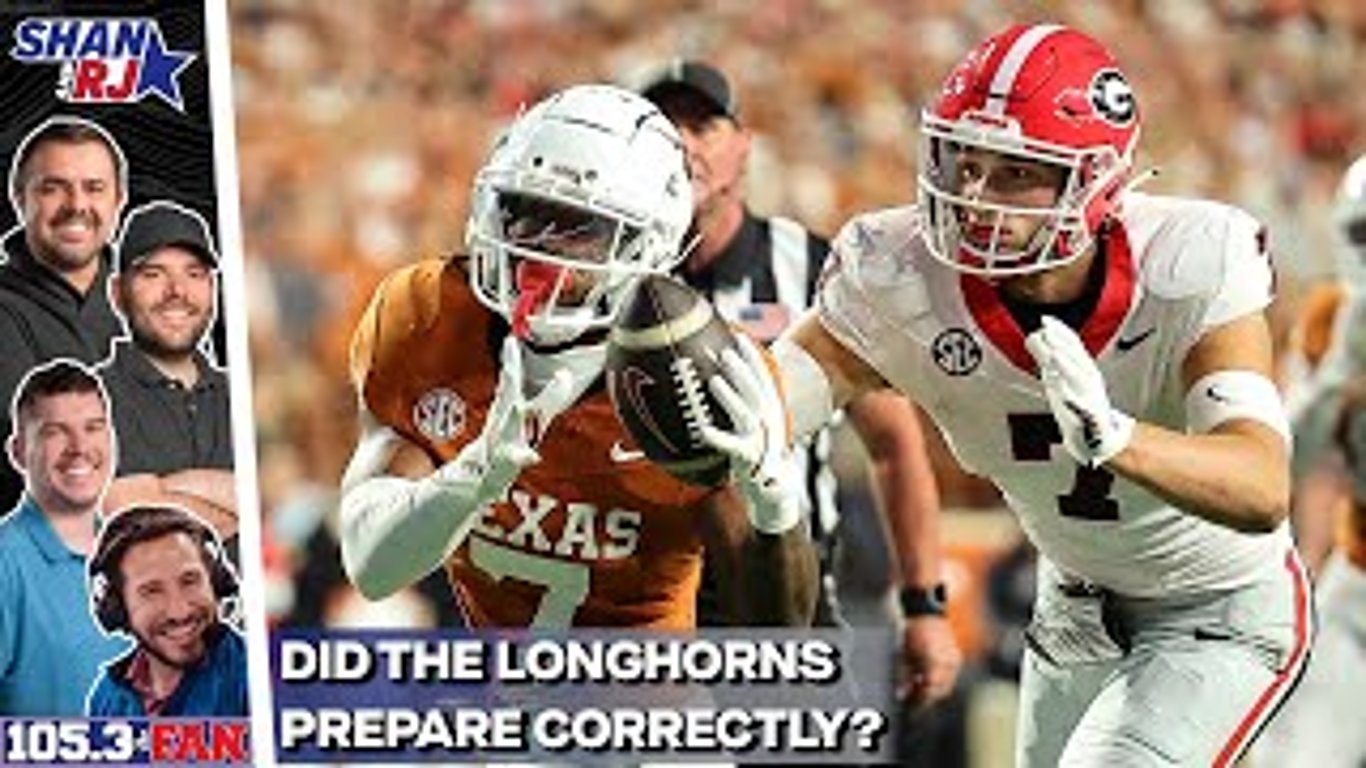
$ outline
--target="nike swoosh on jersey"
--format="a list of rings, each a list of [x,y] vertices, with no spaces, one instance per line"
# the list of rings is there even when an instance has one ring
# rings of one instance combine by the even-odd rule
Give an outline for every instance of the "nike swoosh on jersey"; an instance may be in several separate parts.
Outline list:
[[[1157,328],[1154,326],[1137,335],[1126,338],[1121,337],[1116,342],[1116,347],[1119,352],[1127,352],[1142,343],[1155,333]]]
[[[629,450],[625,448],[620,441],[616,441],[612,445],[609,452],[609,457],[613,463],[627,463],[641,460],[645,458],[645,452],[638,450]]]

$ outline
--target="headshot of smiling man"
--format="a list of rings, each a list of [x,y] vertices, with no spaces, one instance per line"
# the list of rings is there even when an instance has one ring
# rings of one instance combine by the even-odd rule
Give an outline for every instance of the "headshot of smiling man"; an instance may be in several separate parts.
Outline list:
[[[110,342],[122,329],[104,288],[112,261],[109,245],[128,195],[127,168],[122,151],[108,132],[89,119],[56,115],[32,130],[15,152],[9,176],[10,201],[20,225],[3,237],[4,263],[0,265],[0,375],[0,402],[7,402],[24,375],[37,364],[62,356],[91,364],[107,356]],[[17,498],[22,484],[10,468],[0,466],[0,508],[9,508]],[[8,424],[0,424],[0,431],[8,433]]]
[[[188,511],[171,506],[144,505],[124,509],[108,521],[89,564],[91,606],[97,621],[108,633],[125,633],[137,642],[136,647],[105,667],[91,691],[87,709],[90,716],[245,716],[248,712],[245,646],[241,634],[220,619],[221,601],[237,593],[237,580],[213,531]]]
[[[97,378],[82,365],[66,359],[36,368],[21,384],[13,406],[15,428],[6,445],[9,459],[26,478],[24,496],[18,507],[0,522],[0,714],[11,716],[66,716],[82,714],[85,694],[103,662],[117,654],[127,644],[116,638],[102,637],[88,613],[84,565],[95,536],[95,515],[116,459],[105,396]]]
[[[120,461],[104,507],[111,512],[134,503],[169,503],[189,509],[209,523],[225,540],[235,536],[237,526],[227,375],[210,361],[203,342],[215,317],[217,257],[203,219],[195,212],[170,201],[157,201],[131,211],[118,246],[118,271],[110,280],[110,293],[127,326],[126,338],[115,340],[110,359],[99,369],[110,396],[119,443]]]

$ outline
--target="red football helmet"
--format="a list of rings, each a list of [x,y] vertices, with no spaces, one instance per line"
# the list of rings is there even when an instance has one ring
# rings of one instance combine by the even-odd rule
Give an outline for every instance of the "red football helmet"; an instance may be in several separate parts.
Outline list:
[[[1129,173],[1140,127],[1135,97],[1113,56],[1092,37],[1058,24],[1014,26],[978,45],[950,74],[933,104],[922,113],[922,153],[918,185],[929,250],[937,259],[961,271],[996,277],[1035,272],[1066,264],[1086,252],[1102,222],[1114,211]],[[1052,207],[1024,208],[961,195],[955,158],[966,148],[995,152],[1013,159],[1056,165],[1065,171],[1056,201]],[[1009,249],[1000,240],[1006,216],[1029,216],[1043,221],[1026,247]],[[991,237],[966,239],[961,230],[969,209],[977,220],[990,223]]]

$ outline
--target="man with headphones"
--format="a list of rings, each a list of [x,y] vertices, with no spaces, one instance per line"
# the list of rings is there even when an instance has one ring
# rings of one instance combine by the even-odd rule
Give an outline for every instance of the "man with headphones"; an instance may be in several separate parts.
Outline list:
[[[224,600],[238,593],[236,577],[215,533],[192,513],[174,506],[138,505],[121,510],[106,523],[88,567],[92,608],[97,623],[108,633],[122,632],[136,641],[135,648],[105,666],[90,693],[86,708],[88,716],[247,716],[248,703],[245,641],[239,632],[220,618]]]

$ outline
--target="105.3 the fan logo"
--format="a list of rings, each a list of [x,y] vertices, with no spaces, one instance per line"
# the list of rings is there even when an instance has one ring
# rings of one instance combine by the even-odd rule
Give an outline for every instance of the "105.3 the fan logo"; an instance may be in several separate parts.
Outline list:
[[[245,718],[179,719],[50,719],[7,719],[0,722],[0,763],[9,765],[24,764],[116,764],[169,762],[176,763],[247,763],[249,759],[249,724]]]

